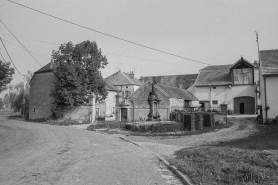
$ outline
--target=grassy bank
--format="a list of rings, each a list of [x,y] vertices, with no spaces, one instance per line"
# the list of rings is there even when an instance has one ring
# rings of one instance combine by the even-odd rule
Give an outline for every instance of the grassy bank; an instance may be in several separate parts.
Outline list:
[[[207,147],[202,147],[183,149],[177,152],[176,155],[177,155],[175,159],[171,159],[170,162],[176,166],[179,170],[188,175],[198,184],[216,185],[223,184],[233,184],[237,185],[242,184],[263,184],[267,185],[274,184],[278,184],[278,160],[277,155],[255,150],[250,150],[233,148],[225,147],[219,147],[205,146]]]
[[[170,159],[170,162],[177,166],[179,170],[188,175],[198,184],[206,184],[210,185],[217,184],[263,184],[267,185],[274,184],[278,184],[278,125],[269,125],[267,126],[258,126],[260,132],[254,135],[241,139],[226,142],[222,142],[216,145],[210,146],[205,146],[183,149],[176,153],[176,158]]]

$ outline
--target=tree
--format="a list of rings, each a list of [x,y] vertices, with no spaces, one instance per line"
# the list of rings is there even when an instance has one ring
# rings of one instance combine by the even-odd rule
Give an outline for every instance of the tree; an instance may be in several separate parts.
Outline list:
[[[85,41],[81,43],[74,46],[71,42],[69,42],[60,46],[58,51],[53,51],[52,56],[56,67],[54,70],[54,72],[57,77],[59,82],[55,84],[55,88],[51,95],[54,99],[53,106],[53,112],[66,108],[71,108],[82,104],[88,101],[88,97],[93,93],[100,99],[105,99],[107,95],[107,92],[105,88],[105,83],[101,73],[100,69],[104,68],[108,63],[106,57],[102,55],[101,48],[100,50],[95,42]]]
[[[8,62],[2,62],[0,59],[0,93],[5,90],[7,89],[7,84],[9,84],[12,80],[12,75],[14,74],[14,70],[11,66],[10,68],[10,63]]]

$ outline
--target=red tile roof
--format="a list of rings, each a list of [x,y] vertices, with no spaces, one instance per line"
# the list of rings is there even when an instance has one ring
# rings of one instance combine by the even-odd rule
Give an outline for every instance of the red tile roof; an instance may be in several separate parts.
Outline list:
[[[157,83],[156,85],[158,89],[161,89],[165,94],[168,98],[172,98],[188,100],[197,101],[199,100],[192,94],[188,91],[187,90],[174,87],[164,85]]]
[[[136,85],[141,86],[142,84],[139,80],[135,78],[131,78],[128,73],[125,73],[119,70],[119,71],[111,75],[105,79],[107,81],[112,84],[116,86],[117,85]]]
[[[51,65],[51,62],[47,64],[35,72],[35,74],[40,73],[49,72],[53,71],[54,68],[55,70],[56,66],[53,62]]]
[[[260,51],[261,58],[263,71],[263,75],[271,75],[278,74],[278,49],[274,50],[266,50]]]
[[[231,84],[232,82],[232,81],[230,73],[230,69],[233,65],[234,64],[230,64],[228,65],[219,65],[209,66],[200,70],[200,73],[197,79],[195,84],[196,86],[215,85],[222,85]]]

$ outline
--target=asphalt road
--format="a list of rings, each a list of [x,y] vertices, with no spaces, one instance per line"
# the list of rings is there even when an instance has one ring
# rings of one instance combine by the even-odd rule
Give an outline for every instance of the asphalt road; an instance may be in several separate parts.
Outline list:
[[[84,184],[103,185],[149,185],[156,184],[160,185],[169,184],[173,184],[174,179],[153,155],[137,146],[119,139],[114,136],[101,134],[90,131],[82,130],[71,127],[61,126],[57,126],[14,120],[10,120],[2,116],[0,119],[0,184],[6,185],[11,184],[40,184],[44,185],[53,184],[76,184],[80,185]]]

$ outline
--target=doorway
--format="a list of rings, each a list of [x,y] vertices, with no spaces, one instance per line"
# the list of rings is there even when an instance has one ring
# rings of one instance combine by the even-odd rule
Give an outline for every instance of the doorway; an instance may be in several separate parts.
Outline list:
[[[127,108],[121,108],[121,121],[128,121],[127,114]]]
[[[244,114],[244,103],[239,103],[240,109],[239,107],[240,111],[240,114]]]

